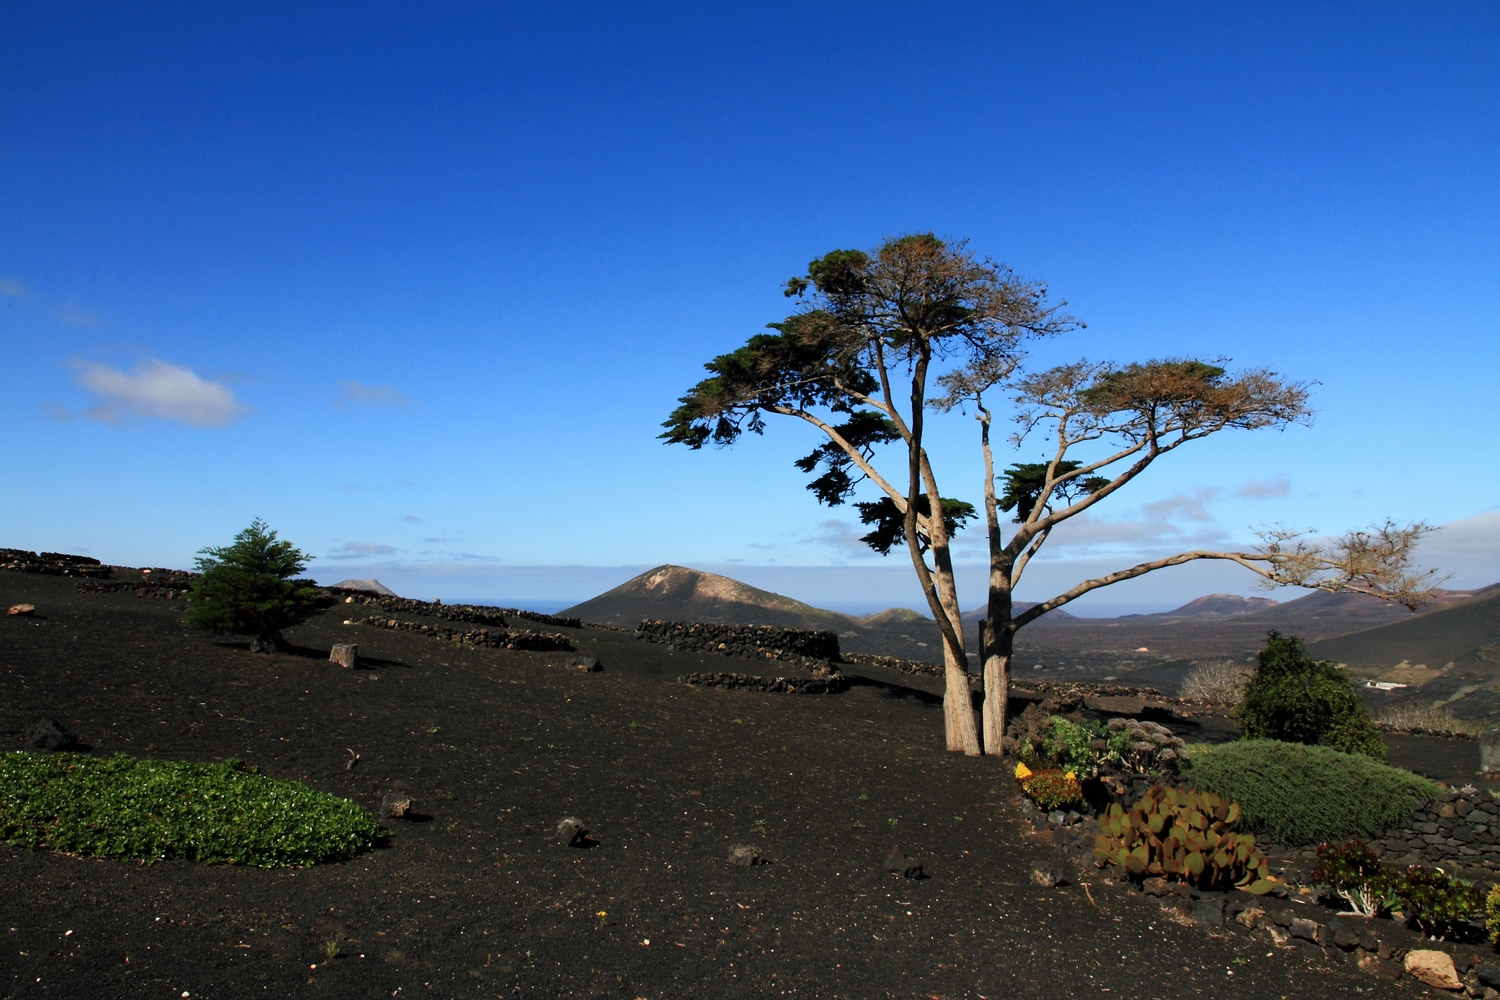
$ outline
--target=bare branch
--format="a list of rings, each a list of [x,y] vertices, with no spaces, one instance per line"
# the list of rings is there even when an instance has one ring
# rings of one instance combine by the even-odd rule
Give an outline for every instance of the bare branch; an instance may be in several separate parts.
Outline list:
[[[1192,551],[1144,563],[1078,584],[1073,588],[1016,616],[1011,625],[1016,630],[1047,612],[1068,603],[1092,591],[1163,568],[1203,559],[1229,560],[1243,566],[1260,576],[1265,587],[1294,586],[1327,591],[1365,594],[1415,610],[1427,601],[1432,589],[1443,581],[1434,571],[1412,567],[1414,543],[1434,529],[1421,521],[1404,525],[1388,520],[1382,525],[1319,542],[1304,539],[1303,534],[1275,528],[1261,533],[1262,548],[1251,552]]]
[[[1369,529],[1353,531],[1335,539],[1310,539],[1307,533],[1278,528],[1259,531],[1263,556],[1272,570],[1264,574],[1268,586],[1296,586],[1323,590],[1362,593],[1404,605],[1413,610],[1424,604],[1431,590],[1444,581],[1435,570],[1416,568],[1412,563],[1415,545],[1421,538],[1436,529],[1424,522],[1401,524],[1390,520]]]

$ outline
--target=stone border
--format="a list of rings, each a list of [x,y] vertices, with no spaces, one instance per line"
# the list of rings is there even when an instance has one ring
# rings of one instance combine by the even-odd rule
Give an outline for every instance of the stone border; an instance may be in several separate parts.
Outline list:
[[[736,690],[749,690],[770,693],[797,694],[836,694],[848,689],[848,680],[835,671],[830,676],[809,678],[792,678],[784,677],[766,678],[756,675],[721,672],[695,672],[680,676],[677,681],[692,686]]]

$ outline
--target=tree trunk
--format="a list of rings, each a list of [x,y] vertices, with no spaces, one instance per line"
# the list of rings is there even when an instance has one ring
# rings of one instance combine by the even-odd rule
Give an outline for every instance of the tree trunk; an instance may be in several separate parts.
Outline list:
[[[944,712],[947,747],[950,751],[961,751],[970,756],[977,756],[981,753],[966,662],[961,653],[957,656],[945,641],[944,647],[945,677]]]
[[[1002,753],[1008,703],[1010,665],[1013,653],[1014,634],[1002,625],[999,629],[993,627],[994,618],[987,618],[981,625],[981,654],[984,658],[983,673],[985,695],[983,705],[983,741],[985,753],[998,755]]]

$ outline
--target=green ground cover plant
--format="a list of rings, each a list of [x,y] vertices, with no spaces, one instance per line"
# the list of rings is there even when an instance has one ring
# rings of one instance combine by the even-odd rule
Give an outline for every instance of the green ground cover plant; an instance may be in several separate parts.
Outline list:
[[[155,860],[173,857],[208,863],[226,863],[270,867],[303,866],[345,860],[388,836],[369,812],[347,800],[296,783],[264,776],[235,760],[213,763],[146,760],[120,754],[108,758],[79,755],[52,755],[21,751],[0,755],[0,839],[16,846],[104,857]]]
[[[1344,753],[1333,748],[1263,739],[1246,739],[1218,746],[1195,746],[1189,758],[1191,778],[1195,787],[1241,803],[1246,827],[1292,845],[1338,841],[1352,836],[1371,837],[1408,820],[1418,807],[1431,801],[1441,791],[1435,781],[1377,762],[1364,755]]]
[[[1245,689],[1244,696],[1235,709],[1235,718],[1246,737],[1309,744],[1325,744],[1347,753],[1360,754],[1384,763],[1387,757],[1386,746],[1346,671],[1327,661],[1312,660],[1300,638],[1271,631],[1259,655],[1259,665]]]

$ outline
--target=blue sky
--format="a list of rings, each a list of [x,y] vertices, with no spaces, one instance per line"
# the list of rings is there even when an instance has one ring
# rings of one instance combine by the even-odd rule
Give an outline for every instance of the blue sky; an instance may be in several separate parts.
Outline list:
[[[1313,427],[1222,436],[1179,451],[1052,550],[1022,592],[1039,599],[1090,571],[1201,543],[1236,545],[1267,522],[1341,533],[1388,516],[1445,525],[1423,552],[1460,587],[1500,580],[1500,439],[1494,417],[1500,284],[1500,7],[1484,3],[1221,5],[1014,4],[830,5],[137,5],[15,2],[0,8],[0,337],[6,363],[0,545],[90,553],[113,563],[182,566],[259,515],[312,554],[318,579],[377,576],[404,593],[560,606],[664,561],[718,570],[824,606],[861,610],[921,602],[905,562],[858,551],[850,509],[818,507],[789,462],[814,444],[809,432],[786,424],[724,452],[667,449],[654,435],[705,362],[788,312],[779,286],[820,253],[921,229],[956,238],[1048,285],[1089,328],[1037,349],[1035,363],[1200,354],[1318,381]],[[1208,590],[1254,592],[1244,571],[1208,566],[1162,574],[1090,600],[1084,613],[1165,609]],[[932,444],[947,493],[977,501],[981,479],[972,420],[937,420]],[[982,602],[978,572],[964,570],[964,606]]]

